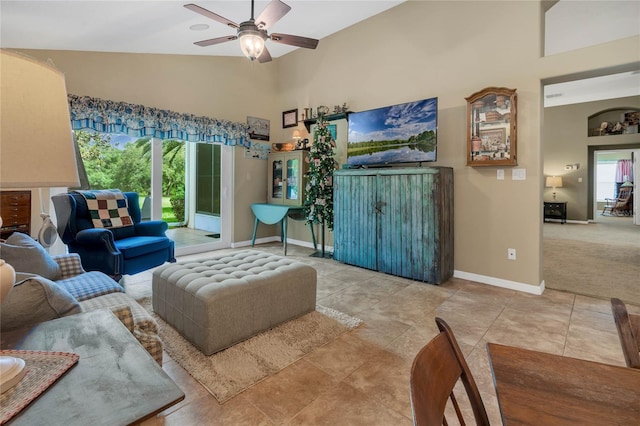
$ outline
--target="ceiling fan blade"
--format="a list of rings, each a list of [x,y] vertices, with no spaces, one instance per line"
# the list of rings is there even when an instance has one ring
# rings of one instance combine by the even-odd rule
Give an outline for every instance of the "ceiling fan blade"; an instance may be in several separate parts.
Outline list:
[[[210,39],[200,41],[193,43],[199,46],[204,47],[223,43],[224,42],[235,40],[237,39],[237,35],[229,35],[231,36],[226,36]]]
[[[281,43],[289,45],[311,49],[315,49],[319,42],[319,40],[310,38],[292,35],[274,33],[269,36],[275,42]]]
[[[187,4],[183,6],[192,11],[200,14],[204,16],[231,27],[236,29],[240,26],[234,22],[227,19],[219,15],[197,5],[193,4]]]
[[[257,58],[260,63],[263,63],[272,61],[272,58],[268,50],[265,45],[265,47],[261,55]]]
[[[254,21],[258,28],[263,29],[267,29],[274,24],[284,16],[291,10],[291,7],[279,0],[271,0],[271,1]]]

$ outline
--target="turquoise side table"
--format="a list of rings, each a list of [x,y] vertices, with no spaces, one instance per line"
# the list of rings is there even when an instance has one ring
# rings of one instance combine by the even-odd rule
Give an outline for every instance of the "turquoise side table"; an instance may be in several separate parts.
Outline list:
[[[285,257],[287,253],[287,219],[290,217],[295,220],[306,220],[302,207],[297,207],[282,205],[263,203],[255,203],[250,206],[256,218],[255,220],[251,246],[254,246],[259,221],[260,222],[271,225],[281,222],[281,239],[283,243]],[[314,249],[318,249],[312,224],[310,227]]]

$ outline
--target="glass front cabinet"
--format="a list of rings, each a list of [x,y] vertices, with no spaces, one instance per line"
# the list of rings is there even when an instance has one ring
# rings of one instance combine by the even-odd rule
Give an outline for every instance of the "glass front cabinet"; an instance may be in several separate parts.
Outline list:
[[[296,151],[269,153],[268,162],[268,203],[275,204],[279,204],[302,207],[304,203],[304,191],[306,183],[305,174],[308,169],[308,164],[306,158],[309,152],[302,150]]]

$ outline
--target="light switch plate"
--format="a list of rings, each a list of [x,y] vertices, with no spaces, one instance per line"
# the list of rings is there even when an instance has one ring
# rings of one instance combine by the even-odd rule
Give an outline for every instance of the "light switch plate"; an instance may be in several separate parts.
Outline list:
[[[503,180],[505,179],[504,170],[502,169],[498,169],[497,172],[497,180]]]
[[[526,169],[512,169],[512,180],[526,180]]]

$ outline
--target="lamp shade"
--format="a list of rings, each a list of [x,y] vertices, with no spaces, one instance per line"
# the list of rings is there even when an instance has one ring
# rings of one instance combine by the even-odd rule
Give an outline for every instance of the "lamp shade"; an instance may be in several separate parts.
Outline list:
[[[546,181],[545,186],[555,188],[562,187],[562,177],[552,176],[548,177],[546,177]]]
[[[71,126],[65,79],[63,74],[49,65],[16,53],[1,49],[0,61],[0,188],[78,187],[79,183]]]

